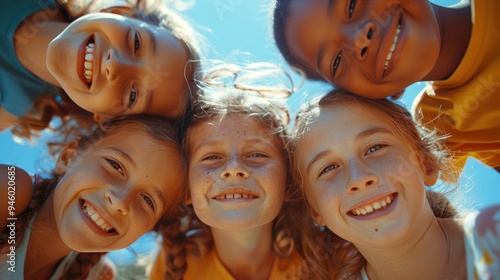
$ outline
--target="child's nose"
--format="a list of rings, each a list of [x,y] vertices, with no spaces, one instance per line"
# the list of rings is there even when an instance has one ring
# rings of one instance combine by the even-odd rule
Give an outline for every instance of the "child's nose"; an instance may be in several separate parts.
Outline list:
[[[128,193],[122,193],[118,195],[111,191],[106,192],[106,199],[109,203],[110,204],[110,208],[118,212],[123,215],[127,215],[129,211],[128,199],[129,195]]]
[[[117,50],[113,49],[109,49],[107,53],[103,66],[106,78],[109,81],[116,79],[120,74],[131,73],[133,66],[130,60],[125,57],[122,57]]]
[[[221,174],[221,178],[223,179],[227,179],[231,177],[248,178],[249,174],[247,170],[241,164],[237,159],[231,159],[226,165],[224,169],[222,170]]]
[[[375,25],[371,22],[367,22],[361,29],[357,31],[356,37],[354,39],[354,45],[356,49],[356,56],[358,60],[363,60],[366,56],[367,52],[369,49],[375,30]]]

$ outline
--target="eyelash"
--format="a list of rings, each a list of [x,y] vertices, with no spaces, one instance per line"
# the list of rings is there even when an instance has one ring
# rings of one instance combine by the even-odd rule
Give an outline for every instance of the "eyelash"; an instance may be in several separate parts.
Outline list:
[[[319,177],[326,173],[331,171],[339,167],[337,166],[339,165],[329,165],[323,169],[318,176]]]
[[[349,3],[348,14],[349,12],[349,19],[351,19],[354,12],[354,11],[356,4],[356,0],[350,0]]]
[[[155,210],[154,203],[153,204],[153,199],[150,197],[146,195],[142,195],[144,199],[153,210]]]
[[[335,78],[336,74],[337,71],[341,61],[342,51],[340,51],[339,54],[338,54],[333,62],[332,67],[332,77]]]
[[[256,152],[255,153],[251,153],[248,157],[253,158],[263,158],[268,156],[262,153]]]
[[[388,145],[378,144],[376,145],[375,145],[369,148],[367,152],[365,153],[368,154],[369,154],[377,151],[387,146]]]
[[[136,56],[139,49],[140,49],[141,45],[140,39],[138,33],[136,32],[134,36],[134,53]]]
[[[137,99],[137,91],[134,85],[133,85],[130,93],[129,98],[128,108],[131,108],[133,104],[134,104]]]
[[[208,156],[207,156],[202,159],[203,161],[208,160],[216,160],[222,158],[216,155],[210,155]]]
[[[120,164],[115,161],[110,159],[106,159],[106,160],[114,169],[118,171],[123,175],[123,170],[120,165]]]

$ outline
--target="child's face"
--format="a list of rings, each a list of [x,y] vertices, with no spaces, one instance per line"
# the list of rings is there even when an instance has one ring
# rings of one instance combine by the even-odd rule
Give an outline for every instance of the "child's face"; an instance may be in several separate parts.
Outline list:
[[[168,144],[160,142],[152,137],[140,124],[128,124],[116,128],[106,136],[84,151],[77,151],[74,146],[68,146],[59,158],[57,170],[65,172],[54,193],[54,217],[62,240],[71,248],[78,251],[109,251],[127,247],[145,233],[151,230],[167,210],[172,208],[182,189],[182,158],[179,150]]]
[[[388,117],[370,108],[364,106],[341,103],[340,105],[329,105],[322,107],[320,117],[311,125],[310,129],[301,137],[297,154],[297,166],[303,177],[303,186],[314,212],[314,217],[319,224],[326,224],[335,234],[358,245],[378,245],[397,244],[416,231],[425,219],[433,215],[426,203],[425,194],[425,176],[414,151],[404,138],[396,131]]]
[[[173,36],[170,30],[151,25],[139,20],[108,13],[95,13],[80,18],[73,22],[57,37],[51,42],[48,49],[47,66],[49,70],[74,102],[85,110],[105,116],[146,113],[155,115],[178,116],[183,113],[187,99],[182,93],[187,87],[184,71],[188,57],[188,52],[183,43]]]
[[[440,37],[437,22],[430,3],[426,1],[358,1],[349,0],[315,1],[291,0],[286,23],[286,42],[293,57],[305,67],[323,76],[326,81],[365,97],[376,98],[383,98],[402,91],[411,84],[424,78],[433,68],[439,55]]]
[[[226,115],[221,122],[215,120],[202,123],[191,129],[188,138],[190,162],[189,171],[190,193],[194,209],[201,221],[210,226],[227,230],[244,230],[254,228],[271,223],[278,214],[283,203],[287,178],[287,166],[282,154],[282,143],[278,134],[272,134],[255,119],[251,117],[244,117],[237,115]]]

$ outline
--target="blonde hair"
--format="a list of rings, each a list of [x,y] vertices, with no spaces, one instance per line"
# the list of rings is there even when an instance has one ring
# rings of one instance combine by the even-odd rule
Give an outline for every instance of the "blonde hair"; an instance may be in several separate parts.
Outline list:
[[[426,174],[438,174],[443,182],[456,183],[458,179],[458,172],[452,165],[453,158],[444,148],[437,137],[436,133],[415,122],[406,108],[387,99],[369,99],[358,96],[337,87],[322,98],[317,98],[302,106],[297,115],[289,147],[292,154],[292,174],[303,197],[307,202],[307,195],[303,187],[303,178],[298,166],[296,154],[300,151],[301,136],[308,131],[309,125],[319,117],[321,108],[333,104],[354,104],[359,105],[366,109],[375,110],[385,115],[397,131],[412,147],[416,153],[418,162],[425,170]],[[322,233],[326,234],[329,241],[327,245],[331,247],[328,267],[324,268],[335,271],[335,279],[357,279],[359,272],[367,262],[357,249],[354,244],[339,237],[327,228],[322,228]],[[453,218],[457,213],[446,197],[439,193],[427,191],[427,198],[435,216],[442,218]]]

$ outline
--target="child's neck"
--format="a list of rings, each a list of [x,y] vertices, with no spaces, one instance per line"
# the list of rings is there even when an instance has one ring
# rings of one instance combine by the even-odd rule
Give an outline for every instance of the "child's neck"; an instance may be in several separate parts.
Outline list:
[[[49,43],[67,27],[68,23],[64,21],[64,17],[54,10],[41,10],[28,17],[20,24],[15,33],[15,48],[17,56],[23,66],[27,68],[32,73],[41,79],[55,86],[60,87],[60,85],[48,70],[46,66],[46,54]],[[38,18],[48,18],[48,20],[40,24]]]
[[[234,278],[239,279],[269,279],[274,262],[275,253],[272,247],[273,240],[272,233],[272,222],[258,228],[243,232],[230,232],[215,228],[211,228],[215,249],[218,256],[221,261]]]
[[[34,222],[32,226],[31,233],[28,245],[24,267],[24,273],[25,279],[49,279],[54,272],[57,266],[62,259],[72,251],[61,239],[56,226],[53,211],[53,199],[54,191],[52,193],[37,214]]]
[[[472,29],[472,24],[471,9],[470,2],[462,5],[451,8],[449,7],[443,7],[433,4],[435,14],[438,20],[441,37],[440,55],[433,70],[425,77],[421,80],[432,81],[446,80],[455,72],[465,55],[471,37]]]
[[[462,279],[466,278],[465,252],[463,232],[458,223],[451,219],[438,219],[434,218],[423,234],[415,235],[413,239],[401,246],[383,249],[379,248],[372,249],[358,248],[367,261],[366,269],[370,280],[385,279]]]

